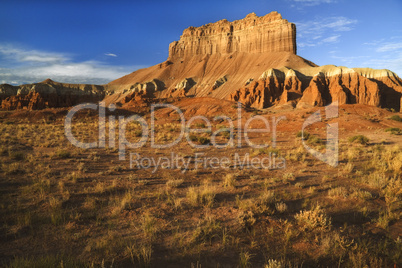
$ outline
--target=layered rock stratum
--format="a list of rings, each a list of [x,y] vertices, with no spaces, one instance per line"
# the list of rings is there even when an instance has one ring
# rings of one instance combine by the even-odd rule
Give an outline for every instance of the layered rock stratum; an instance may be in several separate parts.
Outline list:
[[[250,107],[265,108],[277,105],[290,104],[299,108],[327,105],[337,100],[340,104],[363,104],[401,110],[402,88],[402,80],[394,73],[388,70],[377,70],[366,68],[356,68],[338,67],[333,65],[319,66],[297,55],[296,34],[296,26],[286,20],[277,12],[272,12],[260,18],[252,12],[243,19],[231,22],[223,20],[198,27],[190,27],[184,30],[180,40],[170,43],[168,59],[164,62],[154,66],[136,71],[102,86],[61,84],[51,81],[17,87],[6,85],[0,85],[0,97],[2,109],[41,109],[45,107],[70,106],[80,102],[103,100],[107,103],[115,103],[123,108],[145,102],[137,102],[146,99],[176,97],[209,97],[241,102]]]
[[[266,16],[260,17],[253,13],[247,15],[245,19],[231,22],[224,19],[215,23],[211,23],[200,27],[190,27],[184,30],[180,40],[170,44],[169,49],[169,60],[174,61],[177,59],[192,57],[196,55],[227,55],[235,52],[256,53],[285,52],[290,52],[296,55],[296,29],[295,25],[282,18],[279,13],[274,12]]]

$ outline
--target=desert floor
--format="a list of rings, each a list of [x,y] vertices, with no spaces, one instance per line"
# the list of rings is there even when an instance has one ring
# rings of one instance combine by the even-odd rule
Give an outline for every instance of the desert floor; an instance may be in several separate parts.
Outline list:
[[[264,144],[267,148],[253,148],[247,144],[239,128],[236,107],[214,99],[201,99],[200,101],[184,100],[171,103],[183,110],[187,120],[195,115],[206,115],[211,121],[211,131],[190,135],[193,144],[208,146],[204,148],[193,148],[184,138],[172,148],[152,148],[149,140],[139,149],[126,148],[126,160],[119,160],[119,148],[109,147],[111,123],[106,119],[106,148],[81,149],[74,146],[66,139],[64,125],[67,109],[52,109],[40,111],[0,111],[0,265],[8,267],[392,267],[402,265],[402,130],[401,114],[374,107],[359,105],[341,105],[336,118],[325,119],[325,108],[298,110],[289,107],[273,108],[262,110],[242,109],[242,130],[246,120],[256,115],[270,120],[287,117],[277,123],[276,137],[272,137],[273,127],[266,133],[250,133],[249,138],[254,144]],[[179,137],[181,126],[179,117],[167,109],[160,109],[156,111],[155,130],[155,142],[165,144]],[[325,154],[326,132],[327,125],[339,123],[339,164],[333,167],[321,161],[308,152],[303,144]],[[79,141],[91,142],[99,140],[97,112],[85,111],[74,116],[72,132]],[[153,163],[142,162],[148,169],[130,162],[130,154],[137,159],[172,159],[172,155],[190,164],[188,169],[167,165],[156,168]],[[226,115],[232,119],[235,127],[233,145],[220,149],[210,145],[213,132],[221,130],[215,139],[222,145],[230,143],[229,120],[214,121],[213,116]],[[140,124],[128,123],[125,134],[129,142],[139,142],[143,133]],[[320,111],[324,121],[308,126],[302,138],[300,134],[303,124],[315,111]],[[233,160],[238,156],[243,160],[246,155],[256,164],[250,168],[240,166]],[[230,159],[217,166],[210,162],[206,165],[195,160],[196,155],[203,159]],[[192,128],[207,129],[208,125],[199,119],[190,124]],[[151,115],[143,108],[139,113],[148,123]],[[254,120],[248,128],[262,128],[262,121]],[[119,129],[115,128],[115,145],[119,139]],[[119,111],[108,114],[116,119]],[[264,158],[265,167],[257,164]],[[238,143],[239,134],[243,141]]]

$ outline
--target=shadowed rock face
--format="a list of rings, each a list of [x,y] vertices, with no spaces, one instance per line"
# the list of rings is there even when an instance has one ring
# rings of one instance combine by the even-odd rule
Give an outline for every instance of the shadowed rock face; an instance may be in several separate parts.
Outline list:
[[[251,13],[244,19],[232,22],[226,20],[222,20],[215,23],[211,23],[200,27],[190,27],[185,29],[179,41],[172,42],[169,47],[169,60],[173,61],[179,58],[192,57],[196,55],[230,54],[234,52],[257,53],[282,52],[290,52],[296,55],[296,29],[295,25],[282,18],[280,14],[275,11],[262,17],[258,17],[255,13]]]

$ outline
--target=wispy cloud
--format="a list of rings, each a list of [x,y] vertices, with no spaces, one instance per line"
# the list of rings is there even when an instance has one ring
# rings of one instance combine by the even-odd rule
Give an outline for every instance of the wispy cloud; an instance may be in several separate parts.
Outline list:
[[[113,53],[105,53],[106,56],[115,57],[117,57],[117,55]]]
[[[341,37],[341,33],[353,30],[355,25],[359,22],[357,20],[344,17],[339,17],[317,18],[313,20],[297,22],[296,24],[297,28],[297,33],[299,42],[299,47],[311,47],[318,46],[324,44],[340,42],[339,41]]]
[[[293,0],[294,2],[304,4],[302,5],[310,6],[314,6],[322,4],[328,4],[335,3],[338,1],[334,0]]]
[[[370,59],[362,63],[363,65],[381,69],[389,69],[395,72],[402,77],[402,36],[394,36],[385,41],[385,39],[373,40],[374,41],[364,43],[367,47],[370,54]],[[390,42],[387,40],[394,40],[394,42]]]
[[[13,46],[6,44],[0,44],[0,83],[21,84],[38,82],[50,78],[58,82],[79,83],[88,83],[103,84],[111,81],[144,66],[117,66],[109,65],[103,62],[93,60],[80,62],[74,61],[72,57],[66,53],[58,53],[36,50],[31,50]],[[112,53],[106,56],[117,57],[117,55]]]
[[[400,52],[398,53],[393,53],[384,57],[378,56],[379,57],[374,56],[369,60],[363,62],[363,66],[368,66],[373,68],[384,69],[388,69],[396,73],[401,77],[402,77],[402,53]]]
[[[313,34],[317,35],[324,33],[325,31],[342,32],[347,31],[351,31],[358,21],[357,20],[344,17],[340,16],[342,17],[337,17],[317,18],[313,20],[308,21],[304,21],[296,23],[298,32],[304,35],[309,34]]]
[[[380,40],[375,40],[368,42],[363,43],[363,45],[372,46],[378,46],[380,44],[384,43],[385,39],[378,39]]]
[[[14,47],[8,44],[0,44],[0,53],[5,59],[12,60],[18,62],[40,62],[49,63],[60,62],[68,60],[68,56],[58,53],[54,53],[35,50],[27,50],[19,48]]]
[[[402,42],[398,42],[396,43],[388,43],[380,44],[380,46],[375,50],[378,52],[394,52],[402,49]]]
[[[367,59],[371,57],[363,55],[359,56],[340,56],[338,55],[339,51],[330,51],[331,57],[332,58],[342,63],[342,65],[345,65],[349,67],[363,67],[365,66],[360,63],[368,60]]]
[[[339,42],[339,39],[341,35],[333,35],[335,36],[331,36],[322,40],[322,42],[327,43],[334,43]]]

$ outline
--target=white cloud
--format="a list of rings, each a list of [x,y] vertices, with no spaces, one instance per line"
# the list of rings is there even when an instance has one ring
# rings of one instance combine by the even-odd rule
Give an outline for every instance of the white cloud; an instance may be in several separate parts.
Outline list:
[[[94,61],[86,61],[88,62],[75,63],[53,64],[52,65],[34,68],[23,68],[19,69],[19,74],[30,76],[37,76],[60,77],[62,76],[67,77],[77,77],[100,78],[107,79],[111,80],[124,75],[127,74],[121,67],[115,67],[104,65],[102,63]]]
[[[307,47],[313,47],[317,46],[317,43],[306,43],[300,42],[299,44],[298,42],[298,47],[302,47],[300,48]]]
[[[333,17],[334,21],[328,21],[327,24],[322,25],[324,26],[322,27],[332,29],[335,31],[349,31],[353,29],[353,27],[352,26],[357,23],[357,20],[350,19],[343,17]]]
[[[313,6],[321,4],[326,4],[335,3],[338,1],[334,0],[293,0],[294,2],[303,4],[307,6]]]
[[[362,44],[364,45],[371,46],[377,46],[382,43],[384,43],[385,39],[380,39],[378,40],[374,40],[370,42],[366,42]]]
[[[364,61],[365,61],[371,57],[369,56],[363,56],[365,55],[359,56],[340,56],[336,55],[340,52],[336,51],[332,51],[328,53],[332,54],[331,55],[331,58],[335,59],[336,61],[341,62],[342,65],[346,65],[348,67],[365,67],[365,65],[361,63]]]
[[[331,36],[322,40],[322,42],[327,43],[334,43],[338,42],[341,35],[334,35],[336,36]]]
[[[117,57],[117,55],[113,53],[105,53],[106,56],[115,57]]]
[[[47,56],[33,55],[29,55],[31,56],[25,56],[20,58],[21,61],[32,62],[57,62],[63,60],[57,57]]]
[[[398,42],[400,43],[388,43],[380,44],[380,46],[375,50],[378,52],[394,52],[402,49],[402,42]]]
[[[389,55],[384,57],[380,57],[380,55],[377,59],[374,55],[370,60],[363,62],[363,66],[368,66],[372,68],[383,69],[388,69],[398,74],[398,76],[402,77],[402,52],[398,52],[400,53],[393,53]]]
[[[298,46],[302,48],[305,47],[310,47],[339,42],[341,37],[341,32],[352,31],[354,26],[358,22],[357,20],[344,17],[329,17],[327,18],[317,18],[313,20],[305,21],[300,22],[296,23],[297,29],[298,42]]]
[[[318,18],[314,20],[307,21],[296,23],[297,27],[297,31],[301,34],[311,34],[320,35],[327,31],[341,32],[344,31],[352,31],[353,27],[358,21],[354,19],[350,19],[345,17],[329,17],[327,18]]]
[[[74,62],[72,58],[66,54],[49,52],[36,50],[29,50],[21,48],[16,48],[9,45],[0,44],[0,83],[19,84],[39,82],[49,78],[55,81],[70,83],[85,83],[104,84],[127,74],[135,70],[147,66],[117,66],[109,65],[99,61],[94,61]],[[117,55],[110,53],[106,53],[113,57],[117,57]]]
[[[370,54],[370,59],[362,63],[364,66],[368,66],[372,68],[384,69],[388,69],[396,73],[402,77],[402,36],[395,36],[388,39],[389,40],[396,40],[396,42],[389,42],[384,39],[376,40],[369,42],[364,43],[367,47]]]
[[[10,45],[6,44],[0,44],[0,53],[4,58],[12,60],[19,62],[59,62],[68,60],[69,58],[65,55],[58,53],[47,52],[35,50],[27,50],[19,48],[16,48]]]

